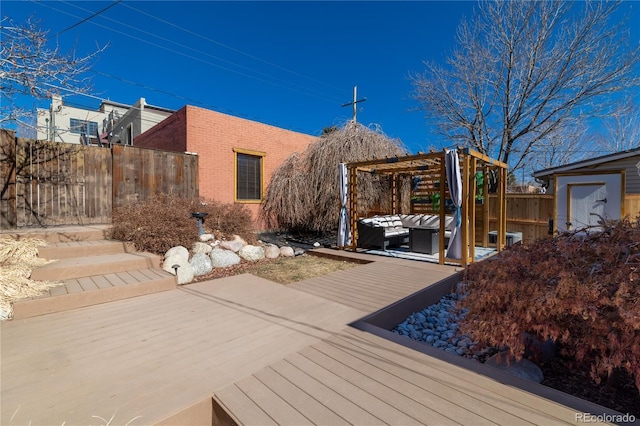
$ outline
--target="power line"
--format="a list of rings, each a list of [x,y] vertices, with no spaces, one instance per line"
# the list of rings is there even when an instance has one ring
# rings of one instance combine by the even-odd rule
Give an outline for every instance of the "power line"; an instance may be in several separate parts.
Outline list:
[[[222,43],[210,38],[170,22],[157,17],[149,13],[133,7],[123,2],[123,6],[170,26],[207,41],[247,57],[287,72],[336,89],[341,92],[346,92],[344,89],[334,85],[300,73],[263,59]]]
[[[76,27],[85,22],[101,14],[112,7],[121,2],[123,0],[117,0],[112,3],[106,7],[97,12],[96,12],[88,17],[83,19],[75,24],[57,33],[57,35],[59,35],[71,29]]]
[[[274,86],[333,103],[337,100],[325,97],[306,91],[284,85],[242,72],[205,60],[200,57],[190,55],[182,51],[175,50],[162,45],[107,26],[95,22],[91,22],[92,24],[116,33],[150,45],[187,58],[207,64],[238,75]],[[107,17],[104,18],[162,40],[179,46],[182,48],[194,51],[200,55],[212,57],[220,61],[226,62],[237,67],[246,69],[257,74],[261,74],[268,78],[278,81],[283,82],[283,81],[260,71],[231,62],[214,56],[196,49],[181,44],[174,41],[123,23]],[[36,0],[30,0],[48,8],[75,18],[81,18],[76,15],[52,6],[46,3],[36,2]],[[87,9],[82,8],[71,3],[67,3],[77,8],[86,11]],[[292,85],[291,81],[283,83]],[[293,84],[295,86],[301,86]]]
[[[279,84],[274,83],[255,77],[206,61],[201,60],[192,56],[184,54],[183,55],[220,68],[237,74],[256,79],[263,82],[287,89],[296,91],[303,94],[325,100],[329,102],[334,102],[334,100],[310,92],[300,85],[287,81],[278,78],[250,67],[238,64],[184,44],[180,43],[168,38],[160,36],[155,33],[148,31],[142,29],[105,16],[103,18],[117,24],[157,39],[167,43],[174,44],[182,49],[189,50],[202,56],[206,56],[228,64],[257,74],[273,80]],[[155,44],[134,36],[94,22],[94,24],[99,26],[137,40],[151,44],[169,51],[173,53],[181,53],[174,50],[169,49],[162,45]],[[61,0],[61,2],[69,5],[84,11],[89,11],[73,3]],[[288,89],[287,84],[293,87]]]

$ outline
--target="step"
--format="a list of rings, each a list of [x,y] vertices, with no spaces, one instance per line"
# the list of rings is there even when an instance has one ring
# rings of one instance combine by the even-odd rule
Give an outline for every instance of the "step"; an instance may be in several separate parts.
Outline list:
[[[0,237],[8,237],[16,239],[33,238],[44,240],[48,243],[71,242],[101,240],[107,239],[111,225],[92,225],[82,226],[79,225],[75,226],[58,226],[46,228],[22,228],[17,230],[3,231]]]
[[[94,276],[139,269],[155,268],[160,267],[161,257],[149,253],[137,252],[135,253],[122,253],[106,255],[77,257],[59,260],[45,265],[33,270],[30,279],[37,281],[53,281]]]
[[[159,268],[146,268],[140,269],[64,280],[64,286],[51,288],[47,294],[34,298],[16,301],[13,305],[13,320],[21,319],[95,305],[170,290],[177,289],[177,284],[175,276]]]
[[[38,248],[38,257],[45,259],[63,259],[88,256],[89,255],[94,256],[123,253],[128,253],[135,252],[134,245],[130,243],[112,240],[90,240],[86,241],[50,243],[45,247]]]

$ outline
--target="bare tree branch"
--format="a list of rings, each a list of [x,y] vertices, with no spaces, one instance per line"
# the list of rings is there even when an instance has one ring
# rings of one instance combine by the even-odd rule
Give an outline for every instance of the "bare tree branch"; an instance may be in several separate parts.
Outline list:
[[[636,68],[640,62],[640,47],[630,47],[626,23],[614,16],[622,2],[593,2],[575,3],[559,1],[512,1],[489,0],[479,2],[477,13],[471,22],[463,21],[458,28],[457,46],[445,66],[427,62],[424,74],[413,75],[414,95],[426,112],[427,118],[435,124],[441,134],[455,143],[470,147],[509,164],[513,170],[525,167],[528,157],[542,151],[535,148],[562,140],[557,136],[565,131],[576,117],[594,117],[607,101],[606,96],[640,84]],[[573,8],[582,7],[578,15]]]
[[[48,32],[39,28],[38,23],[30,19],[23,25],[16,24],[9,18],[3,18],[0,22],[0,124],[13,123],[27,125],[26,118],[33,116],[33,111],[20,107],[17,100],[21,96],[28,96],[38,99],[48,98],[54,90],[68,90],[74,93],[87,93],[91,90],[90,81],[86,74],[91,67],[93,61],[106,47],[99,48],[94,52],[85,56],[77,56],[75,52],[63,54],[58,46],[51,48],[47,38]]]

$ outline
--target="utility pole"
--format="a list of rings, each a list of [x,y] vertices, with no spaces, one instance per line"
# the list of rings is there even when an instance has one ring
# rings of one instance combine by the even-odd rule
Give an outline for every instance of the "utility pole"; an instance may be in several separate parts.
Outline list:
[[[354,90],[353,101],[345,104],[342,104],[342,108],[343,107],[351,105],[353,106],[353,120],[354,124],[356,122],[357,104],[358,103],[366,101],[366,97],[359,100],[357,100],[357,86],[354,86]]]

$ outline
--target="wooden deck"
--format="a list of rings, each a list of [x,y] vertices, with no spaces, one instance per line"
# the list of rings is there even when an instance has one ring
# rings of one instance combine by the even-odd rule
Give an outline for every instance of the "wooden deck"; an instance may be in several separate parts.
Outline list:
[[[212,395],[214,390],[241,379],[344,328],[345,324],[362,316],[363,312],[249,275],[233,277],[186,286],[179,289],[60,313],[2,323],[1,350],[2,403],[1,424],[14,425],[31,424],[54,425],[107,424],[91,416],[99,416],[107,420],[114,416],[113,424],[148,424]]]
[[[348,425],[380,425],[387,424],[410,425],[482,425],[489,424],[512,425],[550,425],[575,423],[575,411],[521,390],[503,385],[485,377],[395,344],[376,336],[347,327],[342,332],[316,343],[270,366],[215,393],[215,401],[233,415],[237,423],[247,425],[309,425],[313,424]]]
[[[1,325],[2,401],[1,424],[162,424],[191,425],[208,424],[212,418],[220,423],[256,425],[271,424],[575,424],[574,410],[347,326],[351,322],[456,272],[460,268],[343,252],[338,253],[374,263],[370,263],[285,287],[247,274],[185,286],[175,290],[29,319],[6,322]],[[318,250],[328,256],[336,253],[330,250]]]

